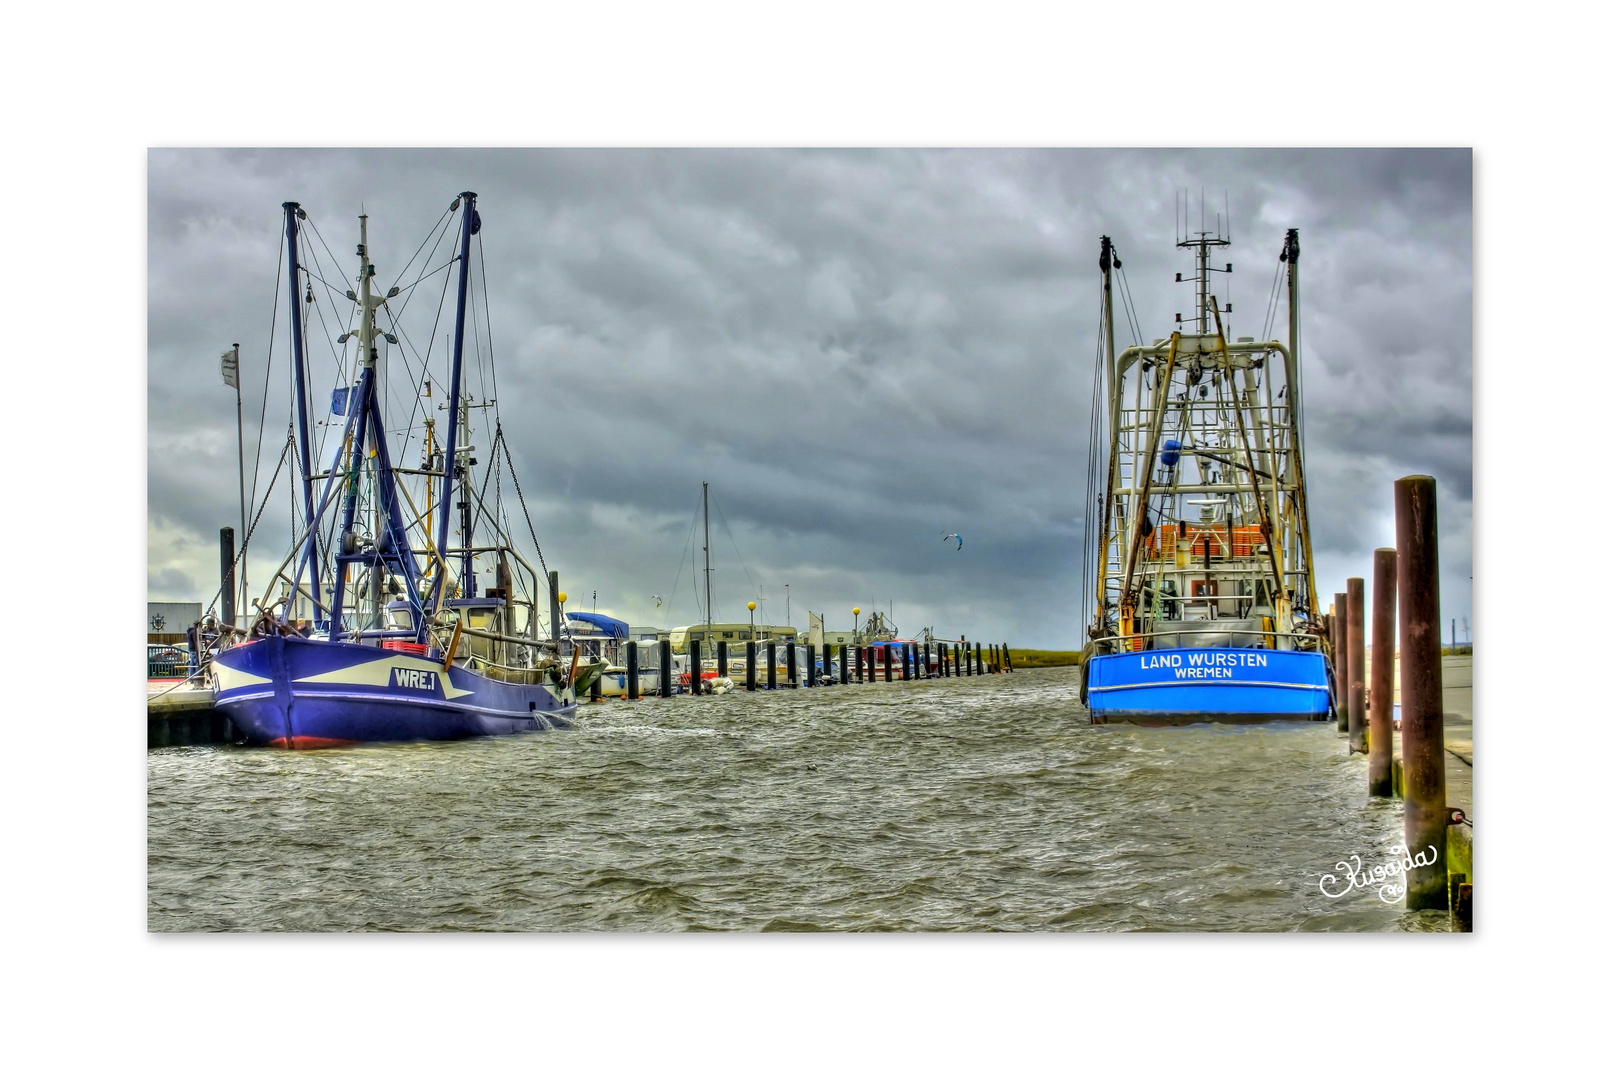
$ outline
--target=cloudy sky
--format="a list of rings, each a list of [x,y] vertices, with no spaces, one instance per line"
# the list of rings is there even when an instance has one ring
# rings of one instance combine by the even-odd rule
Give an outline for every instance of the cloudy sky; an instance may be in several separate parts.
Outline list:
[[[1110,233],[1121,253],[1145,336],[1164,336],[1194,303],[1173,275],[1191,264],[1174,246],[1177,193],[1231,212],[1230,334],[1260,336],[1285,228],[1300,227],[1306,439],[1319,590],[1331,594],[1348,575],[1370,576],[1371,548],[1393,542],[1392,480],[1417,471],[1440,483],[1444,618],[1472,617],[1473,177],[1469,151],[343,151],[152,150],[148,159],[148,590],[151,600],[207,600],[217,589],[217,528],[237,521],[235,398],[218,377],[218,353],[241,341],[250,465],[269,360],[263,488],[287,426],[285,296],[270,343],[283,201],[301,201],[348,273],[363,202],[380,281],[391,282],[458,191],[478,191],[502,413],[539,539],[574,608],[595,590],[598,609],[639,624],[676,625],[698,620],[690,571],[679,573],[702,481],[708,480],[731,532],[714,525],[716,619],[748,617],[743,604],[761,590],[775,622],[790,583],[796,624],[810,608],[842,626],[852,605],[892,607],[900,626],[1030,647],[1076,648],[1083,639],[1084,466],[1098,302],[1097,236]],[[257,538],[250,574],[261,586],[289,544],[285,480]],[[940,542],[943,530],[963,534],[963,550]],[[318,334],[310,355],[332,365]]]

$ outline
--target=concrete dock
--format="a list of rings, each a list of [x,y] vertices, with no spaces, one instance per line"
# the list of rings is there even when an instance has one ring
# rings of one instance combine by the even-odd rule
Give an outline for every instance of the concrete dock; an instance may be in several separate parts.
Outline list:
[[[209,745],[235,742],[238,734],[230,720],[222,713],[214,709],[214,690],[184,685],[183,680],[171,679],[149,679],[147,690],[148,726],[148,748],[188,745]]]

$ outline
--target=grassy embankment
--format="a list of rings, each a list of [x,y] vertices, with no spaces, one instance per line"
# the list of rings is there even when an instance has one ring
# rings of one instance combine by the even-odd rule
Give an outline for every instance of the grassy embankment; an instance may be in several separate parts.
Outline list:
[[[1078,664],[1078,651],[1068,651],[1013,649],[1009,646],[1008,650],[1014,669],[1026,668],[1062,666],[1073,666]]]

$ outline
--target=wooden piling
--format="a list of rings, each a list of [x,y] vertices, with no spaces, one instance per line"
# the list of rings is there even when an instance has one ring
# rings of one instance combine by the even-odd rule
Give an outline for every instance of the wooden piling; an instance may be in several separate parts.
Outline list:
[[[746,645],[746,690],[752,692],[758,690],[757,675],[757,643],[753,640],[749,640]]]
[[[1378,548],[1373,554],[1373,583],[1368,720],[1370,731],[1369,760],[1369,796],[1392,796],[1393,676],[1397,575],[1397,554],[1394,548]]]
[[[690,642],[689,651],[690,660],[689,693],[696,695],[702,693],[702,647],[700,642],[694,639]]]
[[[627,640],[624,647],[626,675],[626,700],[639,700],[640,694],[638,644],[635,640]]]
[[[830,676],[832,668],[832,644],[824,641],[822,648],[822,662],[821,671],[823,676]]]
[[[666,639],[659,641],[660,667],[660,679],[659,696],[667,698],[673,696],[674,688],[672,684],[672,647],[670,642]]]
[[[1366,753],[1368,749],[1366,729],[1366,679],[1364,578],[1349,578],[1347,583],[1346,634],[1346,674],[1348,714],[1348,753]]]
[[[980,676],[984,675],[982,648],[980,644],[975,642],[973,650],[973,661],[975,668],[975,675]]]
[[[800,684],[797,657],[797,643],[790,643],[787,647],[787,676],[789,688],[798,688]]]
[[[603,696],[601,691],[602,683],[602,677],[599,673],[591,682],[589,692],[589,699],[592,703],[601,701]]]
[[[846,685],[850,682],[849,675],[849,647],[846,643],[839,646],[839,684]]]
[[[1412,475],[1395,482],[1395,508],[1401,697],[1402,768],[1405,787],[1404,808],[1405,843],[1411,859],[1425,858],[1429,861],[1406,872],[1408,909],[1447,909],[1447,812],[1445,791],[1436,482],[1431,476]]]
[[[778,686],[777,661],[777,645],[776,641],[769,641],[766,647],[766,686],[768,690],[776,690]]]
[[[717,679],[729,677],[729,660],[727,644],[723,640],[716,643],[717,668]]]
[[[952,645],[952,650],[954,669],[954,674],[957,678],[962,676],[962,654],[966,645],[959,642]]]
[[[884,682],[888,683],[893,681],[893,644],[884,644],[883,649]]]
[[[1348,605],[1347,593],[1335,593],[1334,599],[1332,649],[1334,664],[1335,711],[1338,732],[1348,732],[1348,688],[1346,678],[1348,667],[1346,644],[1346,609]]]

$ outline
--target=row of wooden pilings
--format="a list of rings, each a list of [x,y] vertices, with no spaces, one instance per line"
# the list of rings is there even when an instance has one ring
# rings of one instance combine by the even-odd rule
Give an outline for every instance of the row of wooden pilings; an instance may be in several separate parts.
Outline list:
[[[839,684],[871,682],[884,681],[900,681],[1006,673],[1011,670],[1011,657],[1006,643],[985,646],[979,642],[934,642],[937,650],[931,657],[928,646],[908,643],[852,647],[846,644],[837,646]],[[764,644],[765,679],[762,686],[759,669],[759,642],[745,642],[746,667],[745,690],[778,690],[777,641]],[[659,679],[658,697],[671,697],[677,691],[673,677],[673,650],[669,640],[657,642]],[[629,641],[625,645],[626,698],[641,699],[639,642]],[[786,689],[818,686],[813,669],[800,678],[797,646],[788,646],[786,653]],[[689,671],[700,682],[703,668],[702,643],[690,642]],[[716,674],[728,678],[729,660],[726,642],[716,643]],[[825,675],[833,670],[834,645],[823,644],[820,670]],[[849,661],[854,656],[853,673]]]
[[[1435,478],[1416,474],[1394,482],[1396,546],[1373,551],[1372,616],[1370,642],[1367,635],[1365,580],[1350,577],[1344,591],[1335,594],[1331,623],[1328,628],[1339,731],[1347,735],[1350,754],[1367,754],[1369,796],[1403,798],[1405,847],[1410,856],[1435,852],[1428,862],[1406,870],[1408,909],[1452,909],[1471,926],[1472,869],[1456,870],[1448,859],[1448,826],[1454,825],[1446,798],[1439,561]],[[1401,757],[1397,763],[1393,753],[1395,659],[1398,646],[1401,697]]]

